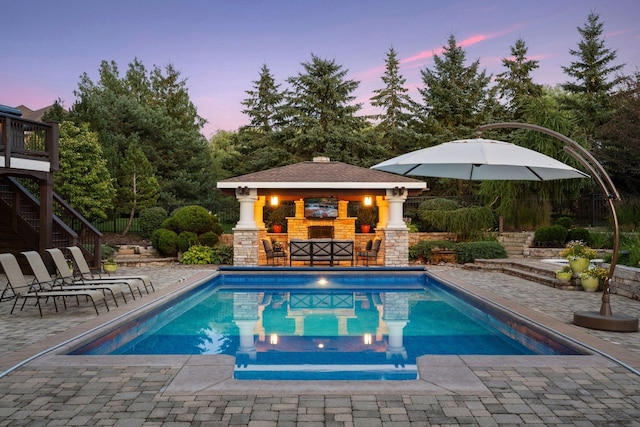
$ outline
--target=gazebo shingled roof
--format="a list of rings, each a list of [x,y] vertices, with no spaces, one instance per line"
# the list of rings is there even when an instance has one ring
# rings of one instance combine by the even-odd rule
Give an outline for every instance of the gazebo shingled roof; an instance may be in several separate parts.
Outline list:
[[[301,190],[308,196],[321,193],[325,196],[328,190],[334,195],[362,194],[366,192],[373,194],[384,194],[386,189],[397,187],[404,187],[412,194],[418,194],[426,189],[426,182],[389,173],[365,168],[335,161],[330,161],[325,158],[316,159],[312,161],[307,161],[247,174],[219,181],[218,188],[225,193],[232,194],[237,187],[258,188],[258,194],[264,195],[276,191],[281,194],[293,194],[302,195]]]

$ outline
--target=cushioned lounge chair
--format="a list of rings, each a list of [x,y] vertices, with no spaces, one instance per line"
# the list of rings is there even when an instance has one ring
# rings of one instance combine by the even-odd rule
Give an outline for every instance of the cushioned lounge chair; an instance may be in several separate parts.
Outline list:
[[[119,285],[105,283],[97,284],[82,284],[78,285],[66,284],[62,281],[58,280],[50,274],[42,258],[38,252],[33,251],[21,252],[27,260],[34,276],[34,283],[38,284],[42,287],[49,287],[53,290],[98,290],[103,292],[109,292],[113,298],[114,302],[117,308],[118,304],[116,297],[116,293],[120,293],[126,304],[126,297],[122,289]]]
[[[104,279],[101,275],[99,271],[95,271],[90,268],[85,259],[81,249],[76,246],[66,248],[70,251],[74,263],[83,279]],[[144,286],[146,293],[149,294],[148,288],[150,287],[152,291],[155,291],[150,277],[146,275],[109,275],[108,278],[113,278],[127,280],[136,280],[141,282]]]
[[[287,253],[283,250],[279,251],[275,251],[273,247],[272,242],[268,239],[262,239],[263,247],[265,251],[267,258],[267,262],[271,261],[271,265],[274,266],[276,259],[283,259],[283,265],[287,264],[286,263]]]
[[[91,301],[96,312],[99,316],[99,312],[96,305],[96,301],[104,301],[105,307],[109,310],[108,305],[103,292],[96,290],[53,290],[40,284],[29,284],[13,254],[6,253],[0,255],[0,262],[8,281],[8,285],[11,289],[15,297],[12,309],[10,313],[12,314],[19,299],[24,300],[20,310],[22,311],[28,299],[35,299],[39,312],[41,318],[42,315],[41,301],[52,299],[57,313],[58,310],[57,299],[61,298],[66,309],[66,302],[66,298],[71,297],[75,298],[79,306],[80,302],[79,297],[84,297]]]
[[[64,285],[81,285],[120,284],[124,286],[127,286],[134,300],[135,300],[135,296],[134,289],[137,289],[139,294],[142,295],[136,280],[123,279],[112,277],[108,279],[85,279],[81,277],[78,278],[74,277],[73,273],[69,267],[62,251],[56,248],[47,249],[47,251],[53,259],[57,272],[56,279]]]
[[[367,246],[364,251],[357,252],[357,261],[363,260],[366,266],[370,265],[369,264],[370,260],[373,260],[377,265],[377,259],[381,244],[381,239],[375,238],[374,240],[370,240],[367,244]]]

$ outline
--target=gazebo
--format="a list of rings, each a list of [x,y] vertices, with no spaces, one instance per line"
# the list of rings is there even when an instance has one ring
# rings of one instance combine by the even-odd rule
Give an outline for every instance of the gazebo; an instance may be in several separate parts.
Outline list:
[[[331,229],[331,235],[337,238],[355,240],[355,217],[348,217],[348,203],[358,201],[368,202],[377,206],[379,219],[375,229],[375,236],[381,238],[380,262],[386,266],[408,266],[408,229],[403,219],[403,205],[409,195],[420,195],[427,187],[423,181],[334,161],[326,157],[317,157],[312,160],[235,177],[219,181],[216,186],[224,193],[235,196],[240,204],[240,218],[234,229],[234,266],[258,266],[265,258],[259,242],[268,235],[263,216],[263,209],[268,202],[295,201],[295,216],[287,218],[286,242],[293,238],[305,238],[315,237],[309,232],[318,228]],[[305,215],[305,201],[310,198],[331,198],[337,200],[337,213],[328,217],[316,217]]]

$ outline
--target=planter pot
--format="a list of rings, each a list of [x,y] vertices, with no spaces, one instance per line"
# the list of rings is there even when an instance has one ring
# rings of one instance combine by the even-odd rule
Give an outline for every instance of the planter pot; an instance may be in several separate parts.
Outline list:
[[[556,278],[561,281],[568,282],[571,280],[573,273],[569,272],[556,272]]]
[[[117,268],[117,264],[104,264],[103,267],[103,269],[105,272],[110,274],[116,272]]]
[[[371,226],[367,224],[365,225],[361,225],[360,228],[362,233],[369,233],[371,230]]]
[[[590,260],[587,258],[578,258],[573,260],[569,260],[569,265],[573,272],[577,274],[583,272],[584,272],[589,268]]]
[[[583,288],[583,290],[589,292],[593,292],[597,291],[598,288],[600,283],[600,279],[595,277],[584,277],[586,278],[581,278],[581,284]]]
[[[282,233],[283,229],[283,226],[280,224],[273,224],[272,227],[273,232],[276,233]]]

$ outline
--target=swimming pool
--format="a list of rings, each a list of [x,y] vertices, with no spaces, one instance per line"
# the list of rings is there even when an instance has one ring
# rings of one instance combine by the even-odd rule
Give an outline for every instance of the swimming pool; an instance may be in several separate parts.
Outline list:
[[[366,270],[276,269],[233,269],[219,272],[213,279],[180,297],[74,350],[70,354],[228,354],[236,357],[234,379],[417,379],[416,358],[426,354],[459,355],[571,355],[582,354],[579,350],[510,315],[432,277],[422,270],[371,268]]]

